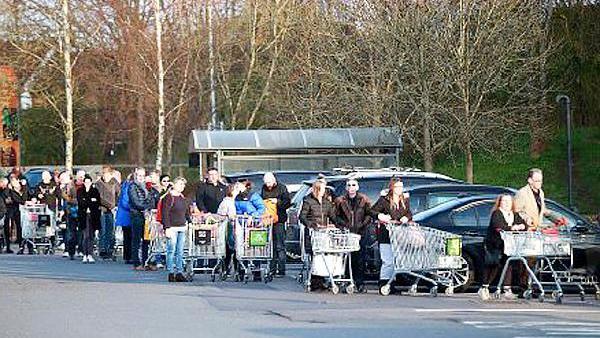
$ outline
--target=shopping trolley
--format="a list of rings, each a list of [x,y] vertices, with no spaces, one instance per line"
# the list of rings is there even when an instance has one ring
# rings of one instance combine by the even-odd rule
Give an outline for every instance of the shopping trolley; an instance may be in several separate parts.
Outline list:
[[[193,280],[194,274],[210,274],[212,282],[216,280],[217,274],[221,280],[224,274],[224,258],[226,254],[226,245],[228,218],[214,214],[202,214],[192,216],[192,220],[188,227],[186,239],[186,246],[187,250],[184,254],[185,269],[187,277],[189,281]]]
[[[312,231],[311,236],[311,243],[313,255],[311,266],[311,275],[327,277],[333,294],[338,294],[341,286],[345,287],[346,293],[351,294],[355,292],[355,286],[352,273],[352,269],[348,269],[350,276],[346,277],[346,269],[351,266],[351,252],[360,251],[360,242],[361,236],[356,234],[351,233],[347,230],[343,230],[332,227]],[[310,284],[305,290],[310,291]]]
[[[504,265],[499,281],[497,290],[493,296],[499,299],[505,276],[510,263],[514,261],[520,261],[525,268],[529,276],[528,288],[523,293],[524,298],[530,299],[533,292],[531,285],[534,284],[538,287],[540,294],[539,298],[540,302],[544,302],[545,289],[534,271],[530,268],[526,259],[528,257],[534,257],[538,263],[542,261],[546,263],[553,280],[550,284],[554,286],[552,293],[553,299],[558,303],[562,303],[563,291],[558,276],[551,263],[549,256],[563,255],[570,255],[570,239],[563,237],[551,237],[538,232],[519,232],[501,231],[500,234],[504,244],[504,254],[508,257]]]
[[[38,250],[41,248],[45,248],[45,254],[52,254],[54,250],[53,244],[51,239],[56,235],[56,221],[54,212],[48,208],[47,204],[33,204],[29,205],[19,205],[23,243],[23,244],[30,245],[33,247],[36,253],[42,253]]]
[[[452,294],[455,288],[466,284],[468,277],[468,266],[466,261],[462,256],[462,238],[457,235],[447,232],[427,227],[422,227],[415,223],[406,223],[390,222],[385,224],[389,231],[394,263],[394,273],[388,282],[380,287],[380,293],[385,296],[390,294],[392,282],[396,279],[397,275],[402,274],[417,277],[409,290],[409,294],[416,294],[419,281],[424,280],[432,284],[429,292],[431,296],[437,296],[439,284],[446,287],[446,294]]]
[[[571,235],[565,238],[567,229],[559,227],[552,226],[549,228],[545,228],[541,230],[544,235],[544,255],[548,258],[549,263],[542,259],[536,267],[536,273],[542,285],[554,285],[554,278],[558,278],[561,287],[569,286],[578,288],[581,300],[584,301],[586,294],[586,288],[593,288],[595,292],[595,298],[600,301],[600,288],[596,276],[588,271],[584,268],[575,268],[574,259],[575,249],[581,249],[585,250],[589,248],[589,244],[577,237]]]
[[[145,239],[150,240],[149,246],[148,257],[145,263],[146,266],[150,264],[150,262],[159,260],[159,257],[166,257],[166,243],[167,241],[163,227],[163,226],[157,219],[157,212],[156,208],[151,210],[146,212],[145,216],[146,222],[146,232],[144,235]]]
[[[268,217],[255,218],[245,215],[237,215],[234,220],[234,229],[236,256],[239,263],[239,267],[243,273],[243,280],[246,284],[255,273],[260,273],[260,280],[266,283],[272,281],[272,276],[270,270],[271,261],[273,257],[272,230],[272,219]]]

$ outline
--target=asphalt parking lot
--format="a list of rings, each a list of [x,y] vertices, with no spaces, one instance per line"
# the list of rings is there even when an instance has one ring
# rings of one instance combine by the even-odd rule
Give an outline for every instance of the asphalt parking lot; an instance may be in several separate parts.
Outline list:
[[[305,293],[291,276],[277,279],[266,285],[259,282],[244,284],[229,281],[213,283],[199,275],[192,283],[166,283],[166,272],[132,272],[129,266],[114,262],[99,262],[93,265],[86,265],[57,256],[32,256],[0,255],[0,314],[4,337],[160,337],[185,336],[240,337],[418,337],[569,337],[600,336],[600,304],[591,297],[582,302],[576,295],[566,297],[562,305],[521,300],[509,301],[481,302],[475,294],[440,295],[435,298],[426,295],[381,297],[373,290],[366,294],[333,295],[328,292]]]

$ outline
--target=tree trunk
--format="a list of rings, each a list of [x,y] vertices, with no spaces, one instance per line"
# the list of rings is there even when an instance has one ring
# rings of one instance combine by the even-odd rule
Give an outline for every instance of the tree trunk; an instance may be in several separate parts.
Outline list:
[[[433,171],[434,166],[433,161],[433,153],[431,137],[430,122],[430,117],[428,112],[425,116],[425,120],[423,126],[423,151],[424,171]]]
[[[137,162],[138,166],[144,166],[144,128],[145,120],[143,104],[142,98],[138,98],[138,105],[136,113],[137,113],[137,128],[133,129],[137,132],[137,139],[136,143],[137,147]]]
[[[64,129],[65,135],[65,166],[67,171],[71,172],[73,165],[73,139],[74,135],[73,120],[73,97],[72,80],[71,49],[70,31],[69,14],[69,0],[62,0],[63,37],[63,51],[65,79],[66,112],[66,116]]]
[[[162,18],[160,0],[154,0],[155,21],[156,27],[156,40],[157,56],[158,78],[158,136],[155,169],[160,171],[162,168],[162,163],[164,148],[165,121],[164,98],[164,74],[162,54]]]
[[[466,142],[465,149],[465,172],[466,180],[469,184],[474,182],[473,167],[473,158],[471,146],[469,142]]]

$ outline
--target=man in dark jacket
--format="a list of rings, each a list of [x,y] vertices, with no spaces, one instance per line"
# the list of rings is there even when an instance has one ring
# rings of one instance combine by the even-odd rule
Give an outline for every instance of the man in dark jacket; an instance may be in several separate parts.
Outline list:
[[[216,213],[221,202],[225,198],[226,186],[220,182],[220,175],[217,169],[211,166],[207,171],[207,178],[206,182],[199,185],[196,196],[196,201],[197,207],[201,212]]]
[[[365,235],[367,227],[371,224],[372,220],[370,213],[371,203],[368,197],[364,194],[358,193],[359,187],[358,181],[354,179],[349,179],[346,183],[346,193],[336,199],[337,213],[341,227],[348,228],[352,233],[361,235],[361,247],[360,251],[352,252],[351,257],[351,267],[354,280],[359,292],[365,292],[364,283],[365,265],[364,261],[365,243]]]
[[[267,206],[269,204],[276,206],[276,213],[272,231],[273,231],[273,240],[275,257],[273,258],[271,269],[273,274],[277,277],[281,277],[285,276],[286,255],[285,244],[285,228],[284,224],[287,217],[287,210],[291,204],[290,196],[286,186],[278,183],[273,173],[268,172],[264,175],[263,180],[264,184],[262,188],[261,196]]]
[[[131,249],[132,255],[131,259],[133,264],[133,269],[139,271],[143,271],[144,267],[142,262],[138,253],[140,248],[144,230],[145,218],[145,211],[150,210],[154,204],[152,197],[145,185],[145,180],[146,174],[145,169],[141,168],[136,168],[134,175],[134,181],[130,186],[128,191],[130,208],[130,213],[132,229],[131,237],[132,241]]]

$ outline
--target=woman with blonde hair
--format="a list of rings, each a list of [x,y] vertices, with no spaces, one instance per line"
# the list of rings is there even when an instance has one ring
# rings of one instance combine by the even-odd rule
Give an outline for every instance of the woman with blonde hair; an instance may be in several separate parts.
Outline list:
[[[392,177],[389,183],[388,191],[386,195],[380,197],[371,210],[372,216],[375,217],[382,223],[379,228],[378,237],[379,246],[382,263],[380,274],[379,287],[381,293],[381,288],[389,282],[394,276],[393,254],[390,242],[390,235],[385,224],[393,221],[403,223],[407,223],[412,221],[412,215],[409,204],[409,199],[404,195],[403,188],[403,183],[401,179],[396,177]],[[393,282],[390,289],[393,291]]]
[[[504,266],[508,257],[503,254],[504,244],[500,234],[501,231],[527,231],[527,226],[525,221],[516,211],[516,206],[513,196],[509,194],[502,194],[497,197],[493,208],[489,226],[487,231],[487,235],[484,241],[485,259],[485,272],[483,284],[478,293],[482,300],[487,300],[490,298],[489,289],[489,284],[493,282],[501,268]],[[512,263],[507,269],[504,280],[504,299],[511,299],[515,298],[511,288],[512,278]]]

